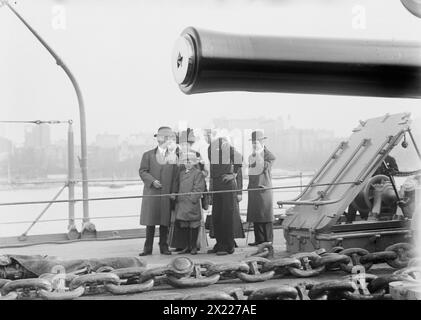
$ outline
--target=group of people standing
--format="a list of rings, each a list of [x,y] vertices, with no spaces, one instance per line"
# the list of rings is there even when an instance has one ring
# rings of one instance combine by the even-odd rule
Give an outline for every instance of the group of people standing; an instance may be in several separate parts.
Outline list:
[[[146,239],[141,256],[152,254],[155,226],[159,225],[159,245],[161,254],[171,255],[170,247],[181,253],[197,254],[200,244],[200,235],[203,209],[207,209],[208,205],[212,204],[212,214],[210,218],[210,236],[216,239],[216,245],[206,252],[221,255],[232,254],[236,246],[235,238],[244,238],[244,233],[239,212],[239,203],[242,199],[243,179],[242,169],[243,165],[243,157],[230,143],[227,137],[208,138],[205,148],[197,146],[193,130],[188,129],[177,134],[169,127],[161,127],[156,134],[157,146],[143,154],[139,170],[139,174],[144,184],[140,220],[140,224],[146,226]],[[248,194],[247,221],[254,224],[255,242],[248,245],[257,245],[261,243],[273,241],[273,199],[271,177],[271,168],[275,158],[264,144],[266,138],[261,131],[254,131],[251,136],[252,152],[248,159],[249,190]]]

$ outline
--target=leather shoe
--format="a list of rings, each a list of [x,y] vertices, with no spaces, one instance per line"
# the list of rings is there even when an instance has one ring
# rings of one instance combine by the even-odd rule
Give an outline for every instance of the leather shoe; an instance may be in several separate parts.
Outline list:
[[[166,255],[171,255],[172,253],[167,249],[163,249],[165,250],[161,250],[161,254]]]
[[[148,251],[144,251],[140,253],[139,252],[139,256],[143,256],[152,255],[152,254],[151,250],[150,252]]]
[[[209,249],[207,252],[207,254],[214,254],[218,252],[214,249]]]
[[[248,246],[257,246],[260,244],[256,242],[252,242],[254,243],[249,243]]]

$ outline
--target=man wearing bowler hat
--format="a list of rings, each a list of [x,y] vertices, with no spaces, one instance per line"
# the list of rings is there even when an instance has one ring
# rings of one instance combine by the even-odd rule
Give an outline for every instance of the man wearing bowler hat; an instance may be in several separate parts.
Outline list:
[[[255,242],[248,244],[252,246],[260,244],[264,242],[273,242],[273,195],[272,190],[257,190],[255,191],[249,191],[248,197],[247,218],[247,222],[252,222],[254,228]],[[276,158],[267,148],[263,142],[268,138],[264,136],[263,131],[253,131],[251,138],[253,151],[248,160],[249,182],[248,189],[268,188],[272,187],[271,167]]]
[[[173,180],[176,172],[176,164],[172,164],[167,161],[168,152],[167,147],[171,140],[176,138],[170,127],[160,127],[155,135],[158,144],[155,148],[144,153],[140,164],[139,175],[144,183],[143,196],[153,195],[168,194],[172,193]],[[170,255],[171,253],[168,247],[168,228],[170,224],[171,210],[171,200],[169,196],[154,196],[152,197],[146,197],[142,198],[140,224],[146,226],[146,240],[144,246],[144,251],[139,255],[143,256],[152,254],[155,226],[159,224],[159,245],[161,254]]]

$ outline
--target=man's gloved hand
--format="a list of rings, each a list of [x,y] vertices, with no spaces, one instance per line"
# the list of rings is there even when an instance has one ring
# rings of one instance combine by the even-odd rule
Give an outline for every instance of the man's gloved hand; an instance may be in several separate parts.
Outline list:
[[[162,186],[159,180],[155,180],[154,182],[153,180],[152,186],[157,189],[162,189]]]
[[[230,181],[235,180],[235,178],[236,178],[234,174],[230,173],[232,174],[225,174],[222,176],[222,180],[225,184],[226,183]]]
[[[242,198],[242,196],[243,195],[239,194],[237,196],[237,202],[241,202]]]

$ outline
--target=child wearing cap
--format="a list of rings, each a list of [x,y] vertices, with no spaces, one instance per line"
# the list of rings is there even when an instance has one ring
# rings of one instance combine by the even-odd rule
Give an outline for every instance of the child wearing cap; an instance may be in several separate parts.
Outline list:
[[[181,155],[180,164],[181,164],[179,172],[175,180],[175,192],[181,194],[176,196],[176,208],[175,206],[176,221],[183,231],[187,232],[188,242],[187,240],[187,245],[180,253],[186,253],[197,254],[197,241],[202,217],[201,216],[201,192],[205,192],[205,178],[198,166],[198,159],[196,153],[192,152],[186,152]],[[184,194],[186,193],[194,193],[192,194]]]

